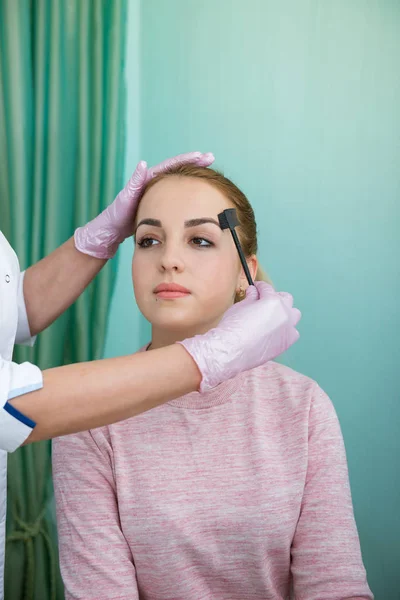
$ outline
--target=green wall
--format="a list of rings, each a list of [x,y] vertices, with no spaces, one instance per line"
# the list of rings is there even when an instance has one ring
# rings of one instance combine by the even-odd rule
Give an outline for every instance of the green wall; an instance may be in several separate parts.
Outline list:
[[[398,468],[400,411],[399,384],[399,338],[400,254],[400,2],[387,0],[330,1],[214,0],[131,0],[131,40],[128,45],[127,72],[129,95],[127,122],[128,140],[127,177],[140,157],[152,164],[174,154],[195,149],[215,152],[218,166],[244,190],[254,206],[259,227],[260,259],[279,289],[291,291],[303,315],[300,326],[301,340],[282,359],[294,368],[316,379],[332,398],[340,418],[347,449],[354,505],[369,582],[378,600],[400,599],[400,477]],[[110,319],[106,348],[106,356],[130,352],[146,341],[149,332],[133,304],[130,271],[132,242],[124,243]]]

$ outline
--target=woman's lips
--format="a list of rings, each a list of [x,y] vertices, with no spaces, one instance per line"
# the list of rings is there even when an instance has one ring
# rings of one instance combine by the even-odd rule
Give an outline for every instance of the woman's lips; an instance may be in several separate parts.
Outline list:
[[[185,297],[189,295],[188,293],[170,291],[165,291],[156,293],[157,298],[168,299],[174,299],[181,298]]]
[[[176,284],[170,283],[172,284],[161,284],[154,289],[154,292],[158,298],[167,299],[172,299],[181,298],[189,295],[190,291],[182,286]]]

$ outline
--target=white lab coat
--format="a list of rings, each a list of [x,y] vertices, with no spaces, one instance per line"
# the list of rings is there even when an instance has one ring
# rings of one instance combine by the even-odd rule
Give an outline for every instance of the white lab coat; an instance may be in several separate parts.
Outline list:
[[[0,230],[0,600],[4,599],[4,567],[7,475],[7,452],[11,452],[20,446],[30,434],[35,423],[14,409],[8,401],[22,394],[39,389],[43,386],[42,374],[39,368],[29,363],[18,365],[12,361],[13,348],[15,343],[22,343],[31,345],[35,342],[30,333],[23,294],[23,285],[24,273],[20,273],[18,258]]]

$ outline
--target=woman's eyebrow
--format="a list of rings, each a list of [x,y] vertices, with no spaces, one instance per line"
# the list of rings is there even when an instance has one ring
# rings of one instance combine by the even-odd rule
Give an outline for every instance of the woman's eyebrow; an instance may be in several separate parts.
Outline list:
[[[197,218],[189,220],[184,223],[185,228],[189,228],[194,227],[208,223],[213,224],[220,228],[219,222],[212,218],[208,217],[204,217],[202,218]],[[161,228],[162,224],[160,220],[151,218],[147,218],[140,221],[137,226],[136,230],[142,225],[148,225]]]
[[[141,225],[148,225],[162,228],[162,224],[160,220],[150,218],[146,218],[146,219],[141,220],[136,227],[136,231]]]
[[[215,224],[219,229],[220,227],[219,222],[214,219],[207,217],[203,217],[205,218],[200,218],[192,219],[187,221],[186,220],[184,224],[186,228],[194,227],[207,223]]]

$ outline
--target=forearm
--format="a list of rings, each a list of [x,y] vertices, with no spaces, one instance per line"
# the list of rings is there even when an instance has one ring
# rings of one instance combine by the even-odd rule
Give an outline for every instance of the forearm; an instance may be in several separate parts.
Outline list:
[[[24,281],[24,295],[31,335],[37,335],[47,327],[75,301],[105,264],[106,260],[95,258],[77,250],[74,243],[74,239],[70,238],[69,240],[40,261],[26,270]]]
[[[43,372],[44,384],[43,389],[22,395],[12,400],[11,404],[22,413],[37,423],[26,443],[32,442],[95,428],[116,422],[136,415],[172,399],[200,388],[201,375],[194,361],[181,345],[176,344],[161,349],[118,358],[83,363],[50,369]]]

